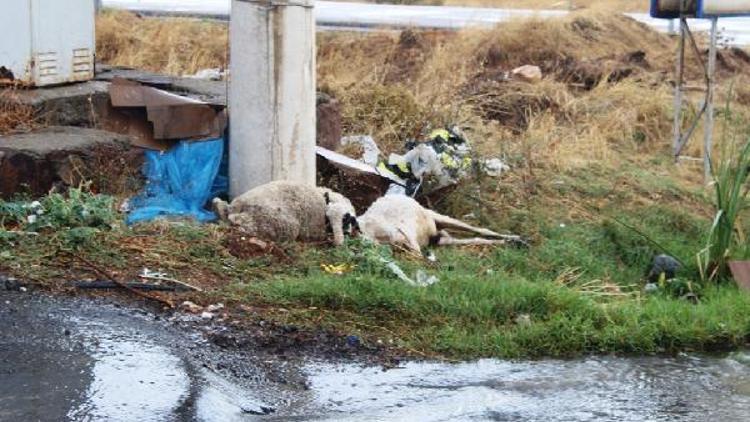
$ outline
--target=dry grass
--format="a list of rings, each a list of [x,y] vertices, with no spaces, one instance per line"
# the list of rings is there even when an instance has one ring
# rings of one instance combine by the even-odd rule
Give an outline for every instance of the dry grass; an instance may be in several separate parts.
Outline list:
[[[402,138],[412,136],[427,122],[434,126],[457,121],[467,128],[478,147],[486,154],[517,155],[531,143],[541,155],[536,161],[559,168],[577,167],[595,160],[616,160],[621,151],[654,151],[664,146],[671,129],[669,122],[670,90],[667,76],[660,69],[671,69],[671,40],[627,18],[588,13],[559,20],[517,22],[502,26],[503,30],[475,30],[454,34],[439,33],[390,35],[381,34],[360,39],[337,36],[325,37],[320,44],[319,80],[344,103],[345,127],[353,132],[362,132],[365,127],[388,147],[395,144],[396,133]],[[508,70],[524,64],[539,65],[547,77],[536,85],[506,80]],[[384,101],[381,95],[385,92],[397,101]]]
[[[28,132],[39,124],[37,114],[33,107],[28,105],[20,104],[16,100],[16,93],[14,88],[0,89],[0,135],[4,135],[21,132]]]
[[[501,157],[518,169],[502,184],[513,192],[484,194],[498,211],[505,208],[500,202],[522,207],[523,202],[543,194],[547,203],[570,209],[573,216],[588,216],[576,202],[576,196],[559,196],[553,183],[559,174],[587,174],[594,165],[605,178],[622,166],[657,169],[652,163],[670,163],[673,59],[676,46],[674,40],[628,18],[592,10],[553,20],[531,20],[509,23],[496,30],[478,29],[455,32],[419,32],[352,34],[324,33],[318,35],[318,87],[336,97],[342,105],[345,134],[372,134],[385,152],[399,151],[404,141],[430,128],[454,122],[464,127],[479,155]],[[100,56],[111,63],[132,65],[169,73],[190,73],[202,67],[224,67],[226,24],[167,19],[153,20],[119,14],[106,14],[99,19]],[[745,87],[750,60],[742,51],[723,50],[719,62],[719,105],[726,100],[729,85],[736,79],[732,112],[737,116],[750,116],[750,95]],[[525,63],[540,66],[545,78],[536,84],[506,79],[507,72]],[[665,167],[665,178],[676,173],[689,190],[701,185],[700,166]],[[699,85],[702,79],[697,63],[692,61],[687,76],[691,85]],[[620,181],[619,188],[639,191],[639,180]],[[648,191],[631,198],[638,204],[648,204],[652,196]],[[700,142],[695,139],[686,152],[692,156],[700,156]],[[192,55],[177,47],[192,46]]]
[[[540,154],[537,162],[560,169],[573,168],[598,160],[619,160],[623,155],[669,150],[671,78],[674,40],[628,18],[599,12],[586,12],[555,20],[530,20],[504,24],[501,30],[469,30],[457,33],[431,32],[376,33],[366,35],[320,34],[318,42],[318,71],[320,87],[336,96],[343,103],[344,127],[347,133],[371,133],[387,151],[397,150],[403,142],[429,127],[458,122],[467,128],[481,152],[515,156],[530,145]],[[149,19],[122,12],[107,12],[98,18],[98,55],[104,62],[175,74],[193,73],[201,68],[226,67],[226,24],[185,19]],[[512,68],[526,64],[540,65],[546,78],[538,84],[508,81],[505,76]],[[750,67],[743,55],[725,50],[722,75],[725,81]],[[738,84],[736,95],[742,114],[750,101],[744,85]],[[697,86],[701,77],[695,62],[688,75]],[[694,146],[688,153],[700,154]],[[606,2],[614,8],[619,2]]]
[[[142,18],[128,12],[106,11],[97,18],[97,59],[110,64],[180,75],[193,74],[202,69],[211,68],[226,68],[228,52],[227,47],[228,38],[226,25],[214,22],[191,19],[154,19]]]

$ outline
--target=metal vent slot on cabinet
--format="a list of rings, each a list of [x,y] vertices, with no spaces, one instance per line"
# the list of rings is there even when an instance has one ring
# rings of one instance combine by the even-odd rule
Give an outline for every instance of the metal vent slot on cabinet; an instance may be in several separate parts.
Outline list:
[[[76,80],[83,80],[88,79],[92,76],[93,64],[93,56],[90,49],[87,48],[73,49],[73,64],[72,62],[73,78]]]
[[[40,78],[45,78],[57,76],[59,72],[58,69],[58,58],[56,52],[50,52],[46,53],[38,53],[36,63],[38,70],[38,74]]]

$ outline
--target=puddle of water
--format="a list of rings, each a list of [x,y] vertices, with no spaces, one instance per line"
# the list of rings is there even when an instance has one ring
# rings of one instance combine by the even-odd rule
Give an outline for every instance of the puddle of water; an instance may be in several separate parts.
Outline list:
[[[266,420],[379,421],[707,421],[733,422],[750,420],[750,352],[734,353],[727,357],[631,358],[594,358],[569,361],[514,362],[487,360],[453,365],[438,363],[406,363],[403,368],[386,371],[349,364],[315,363],[303,364],[309,389],[254,378],[249,384],[202,367],[202,362],[217,362],[217,351],[170,330],[150,317],[106,306],[88,304],[67,309],[51,301],[34,301],[16,297],[13,306],[0,306],[0,358],[0,421],[179,421],[222,422]],[[278,409],[272,414],[263,417],[263,399]],[[246,358],[230,361],[238,368],[254,368]],[[286,365],[295,371],[300,368],[293,362],[274,362],[274,370]],[[189,351],[199,351],[204,355],[200,360]],[[247,374],[255,376],[257,367]]]
[[[121,421],[125,422],[178,421],[222,422],[251,420],[266,407],[255,396],[255,391],[237,383],[234,378],[223,376],[201,366],[212,362],[197,359],[190,353],[195,348],[206,353],[207,345],[190,336],[183,336],[173,332],[149,316],[130,310],[120,310],[114,306],[83,302],[79,306],[65,307],[60,304],[77,304],[75,300],[34,298],[26,296],[15,296],[0,306],[0,360],[0,421]],[[258,390],[267,393],[273,391],[259,386]]]
[[[175,356],[163,347],[143,342],[128,340],[120,340],[109,337],[99,337],[100,341],[98,348],[91,356],[96,360],[92,372],[93,380],[82,403],[67,415],[73,420],[105,421],[159,421],[164,420],[173,413],[184,397],[188,394],[191,382],[183,367],[181,359]]]
[[[456,365],[432,363],[410,363],[399,369],[387,371],[350,365],[309,365],[310,381],[315,398],[313,406],[324,411],[310,416],[328,421],[351,420],[349,415],[361,415],[357,420],[378,421],[449,421],[464,420],[509,421],[747,421],[750,416],[750,366],[734,356],[726,359],[690,357],[672,359],[654,358],[629,359],[607,358],[572,361],[550,361],[519,363],[488,360]]]
[[[273,410],[257,400],[246,390],[209,371],[202,371],[202,377],[204,381],[204,385],[198,397],[196,417],[201,421],[234,422],[246,421],[255,416],[270,414]]]

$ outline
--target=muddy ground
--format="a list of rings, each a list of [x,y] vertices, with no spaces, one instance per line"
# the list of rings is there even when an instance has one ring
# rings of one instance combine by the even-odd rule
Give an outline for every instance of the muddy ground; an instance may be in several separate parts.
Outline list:
[[[317,413],[306,404],[309,386],[302,368],[304,363],[316,361],[339,361],[375,364],[381,359],[376,351],[320,333],[302,333],[292,326],[275,327],[256,320],[257,327],[213,321],[188,313],[159,311],[149,304],[140,304],[119,296],[85,297],[55,296],[40,292],[19,291],[12,285],[10,290],[0,291],[0,369],[4,383],[0,383],[0,420],[237,420],[259,415]]]
[[[80,298],[0,290],[0,420],[47,421],[223,421],[290,420],[529,421],[533,420],[558,421],[702,421],[707,420],[744,421],[750,409],[750,358],[746,352],[723,356],[696,356],[625,358],[610,357],[522,362],[486,360],[456,364],[411,361],[386,371],[362,358],[369,354],[338,351],[321,347],[282,348],[280,353],[252,343],[254,332],[241,336],[223,324],[207,323],[183,314],[169,314],[131,305],[118,298]]]

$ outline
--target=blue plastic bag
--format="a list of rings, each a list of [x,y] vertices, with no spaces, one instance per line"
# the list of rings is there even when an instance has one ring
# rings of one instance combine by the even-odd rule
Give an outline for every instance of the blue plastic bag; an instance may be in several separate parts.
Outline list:
[[[131,200],[132,209],[127,219],[127,225],[149,221],[162,217],[182,217],[193,218],[200,222],[208,222],[216,220],[218,216],[204,208],[209,200],[221,194],[221,189],[226,190],[226,177],[217,179],[224,157],[224,138],[205,141],[182,141],[166,152],[154,151],[147,151],[144,172],[147,181],[143,192]]]

